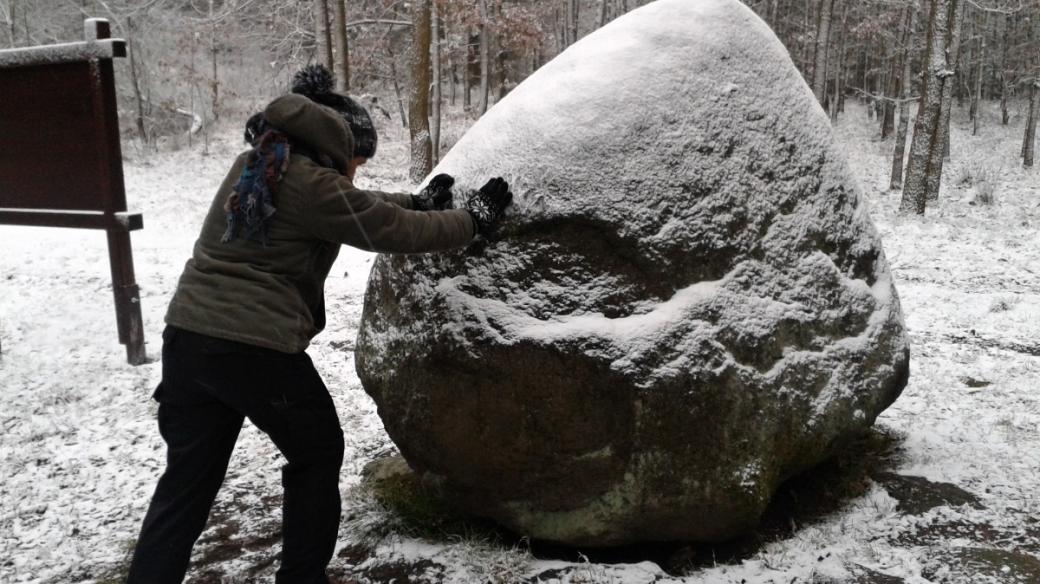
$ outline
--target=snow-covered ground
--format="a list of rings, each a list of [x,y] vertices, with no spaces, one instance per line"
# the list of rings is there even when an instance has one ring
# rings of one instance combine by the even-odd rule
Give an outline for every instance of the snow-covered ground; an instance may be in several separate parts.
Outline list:
[[[877,424],[888,450],[870,461],[875,480],[811,520],[790,520],[791,526],[734,559],[691,563],[680,569],[649,554],[625,553],[625,563],[550,560],[523,547],[468,539],[418,542],[394,530],[395,519],[375,509],[356,488],[363,465],[393,449],[354,372],[352,352],[371,255],[345,248],[327,284],[329,326],[309,350],[333,393],[347,440],[346,461],[341,476],[347,499],[340,548],[332,569],[345,581],[723,583],[861,582],[1040,582],[1040,171],[1022,171],[1017,159],[1020,125],[1003,129],[990,116],[981,136],[972,138],[955,113],[954,158],[944,181],[943,199],[923,218],[897,214],[899,195],[887,192],[891,141],[876,140],[876,126],[854,105],[836,129],[860,178],[871,214],[879,226],[899,289],[912,342],[911,383]],[[0,226],[0,582],[118,582],[165,456],[150,399],[161,365],[129,366],[117,340],[104,234],[90,231]],[[131,152],[125,168],[130,206],[145,213],[145,230],[133,234],[137,279],[141,287],[149,355],[156,359],[163,313],[212,195],[238,148],[239,128],[228,128],[204,156],[200,148],[148,156]],[[254,427],[243,432],[209,526],[198,546],[189,582],[271,581],[277,554],[280,521],[279,453]],[[359,172],[361,187],[407,191],[405,132],[388,121],[382,129],[381,154]],[[977,497],[976,504],[913,508],[950,483]],[[994,206],[972,205],[980,178],[999,183]],[[917,476],[919,489],[900,505],[896,491],[907,481],[874,471]],[[460,121],[447,125],[445,133],[457,137],[464,129]]]

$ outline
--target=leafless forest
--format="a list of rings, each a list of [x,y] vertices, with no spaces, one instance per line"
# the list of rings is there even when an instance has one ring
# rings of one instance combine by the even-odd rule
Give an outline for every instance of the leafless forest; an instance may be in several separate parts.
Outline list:
[[[306,63],[323,62],[336,72],[339,89],[363,98],[371,109],[410,128],[413,181],[425,176],[441,153],[440,121],[447,116],[477,117],[538,67],[577,40],[647,0],[0,0],[0,46],[20,47],[79,39],[84,16],[107,17],[131,47],[130,58],[120,70],[123,128],[137,142],[158,149],[204,139],[217,121],[241,119],[286,87],[293,72]],[[903,211],[924,213],[928,200],[937,198],[944,160],[957,155],[957,144],[949,144],[950,112],[969,117],[975,131],[984,124],[1014,124],[1023,128],[1022,165],[1033,166],[1040,93],[1040,0],[746,0],[749,5],[773,27],[824,108],[836,119],[849,99],[865,102],[882,138],[894,137],[891,189],[903,189]]]

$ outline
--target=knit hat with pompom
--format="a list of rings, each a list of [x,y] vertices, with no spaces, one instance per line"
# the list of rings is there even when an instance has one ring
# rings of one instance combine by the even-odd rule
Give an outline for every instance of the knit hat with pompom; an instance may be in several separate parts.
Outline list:
[[[325,66],[318,64],[307,66],[293,76],[292,92],[306,97],[317,103],[330,107],[340,113],[349,126],[354,139],[354,150],[353,155],[357,157],[372,158],[376,151],[378,137],[371,118],[365,108],[349,97],[334,92],[334,76]]]

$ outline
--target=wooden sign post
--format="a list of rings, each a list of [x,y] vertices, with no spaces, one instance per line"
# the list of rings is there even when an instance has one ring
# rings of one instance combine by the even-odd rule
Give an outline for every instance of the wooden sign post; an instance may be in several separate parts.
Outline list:
[[[103,229],[107,234],[119,338],[119,342],[126,345],[128,362],[138,366],[146,361],[138,286],[135,280],[129,231],[143,228],[142,214],[127,212],[112,59],[126,56],[125,42],[111,38],[109,22],[100,18],[85,20],[85,40],[81,42],[0,51],[0,133],[6,145],[0,159],[0,224]]]

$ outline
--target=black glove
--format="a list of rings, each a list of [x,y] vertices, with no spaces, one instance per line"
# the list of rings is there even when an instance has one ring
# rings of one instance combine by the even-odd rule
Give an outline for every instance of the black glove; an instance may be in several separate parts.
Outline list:
[[[417,210],[427,211],[442,210],[451,208],[453,199],[453,195],[451,189],[454,183],[454,178],[446,174],[438,174],[432,178],[425,188],[417,195],[412,195],[413,207]]]
[[[508,184],[501,176],[492,179],[469,198],[466,204],[466,209],[471,215],[474,221],[477,233],[484,236],[488,235],[497,223],[505,209],[511,204],[513,195],[509,190]]]

